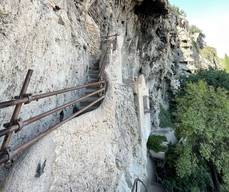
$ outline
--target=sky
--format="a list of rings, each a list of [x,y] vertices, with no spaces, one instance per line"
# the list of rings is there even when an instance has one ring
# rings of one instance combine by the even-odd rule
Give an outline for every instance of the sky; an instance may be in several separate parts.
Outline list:
[[[225,54],[229,54],[229,0],[169,0],[172,5],[175,5],[184,10],[190,23],[195,25],[203,31],[206,36],[206,41],[208,45],[216,48],[219,56],[223,58]]]

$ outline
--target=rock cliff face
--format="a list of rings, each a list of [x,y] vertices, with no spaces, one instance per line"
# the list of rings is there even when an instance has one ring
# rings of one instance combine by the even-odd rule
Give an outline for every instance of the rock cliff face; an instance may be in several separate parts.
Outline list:
[[[129,191],[136,177],[142,178],[149,186],[152,173],[150,162],[147,156],[146,141],[152,129],[159,128],[159,120],[160,104],[167,105],[170,91],[175,91],[179,85],[179,76],[184,73],[191,72],[199,68],[198,53],[193,50],[192,41],[199,42],[199,38],[190,37],[187,21],[174,13],[166,0],[40,0],[25,0],[21,1],[9,0],[1,0],[0,5],[0,90],[1,100],[5,100],[18,93],[27,69],[32,68],[35,72],[28,92],[36,92],[54,90],[86,82],[88,66],[105,51],[103,47],[109,42],[113,41],[113,46],[109,53],[106,70],[109,82],[109,86],[106,98],[101,107],[71,121],[36,144],[18,159],[13,167],[9,170],[2,169],[2,191],[27,192],[68,191],[72,192],[79,191]],[[80,92],[48,100],[25,108],[20,116],[24,119],[54,107],[80,94]],[[23,131],[11,144],[14,145],[28,139],[32,135],[44,129],[57,116],[54,116]],[[46,161],[45,173],[39,178],[34,177],[38,163]],[[0,125],[9,119],[12,110],[5,110],[0,112]],[[104,38],[107,34],[116,36]]]
[[[178,52],[178,58],[176,61],[179,65],[180,69],[189,73],[192,73],[197,71],[198,70],[202,69],[206,69],[210,67],[213,68],[222,68],[218,57],[215,49],[208,46],[206,44],[204,40],[205,36],[202,31],[195,26],[190,26],[188,22],[184,16],[182,15],[178,15],[177,20],[178,25],[177,26],[177,34],[179,47]]]

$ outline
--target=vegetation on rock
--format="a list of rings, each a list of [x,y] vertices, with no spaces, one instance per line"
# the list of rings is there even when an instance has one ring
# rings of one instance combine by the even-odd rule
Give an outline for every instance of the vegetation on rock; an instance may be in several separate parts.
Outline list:
[[[204,48],[200,50],[200,55],[205,59],[212,63],[218,65],[216,64],[220,63],[220,58],[218,56],[216,49],[214,47],[206,46]]]
[[[149,136],[147,143],[147,147],[149,150],[153,150],[155,152],[165,151],[168,148],[164,146],[163,143],[164,142],[168,141],[166,140],[168,139],[164,136],[158,135],[153,135]]]
[[[163,128],[173,127],[173,124],[171,120],[171,116],[169,111],[165,109],[161,104],[160,107],[160,112],[159,116],[160,122],[160,127]]]
[[[185,12],[185,11],[174,5],[172,6],[171,7],[171,8],[174,14],[178,16],[182,16],[186,17],[187,16]]]
[[[205,36],[202,30],[197,27],[198,26],[192,25],[191,25],[189,30],[191,34],[199,33],[204,35]]]

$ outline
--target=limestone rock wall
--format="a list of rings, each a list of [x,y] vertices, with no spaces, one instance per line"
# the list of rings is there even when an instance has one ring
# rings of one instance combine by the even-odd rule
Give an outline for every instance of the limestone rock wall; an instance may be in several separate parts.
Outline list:
[[[64,0],[25,0],[21,1],[3,0],[0,3],[0,60],[1,64],[0,73],[0,93],[2,100],[8,99],[20,91],[19,89],[28,68],[33,68],[35,72],[28,92],[36,92],[53,90],[68,86],[81,84],[86,81],[87,70],[94,58],[99,58],[100,54],[104,52],[108,43],[113,42],[112,49],[108,49],[109,55],[106,69],[109,85],[105,100],[101,106],[97,109],[74,119],[33,146],[20,157],[12,168],[8,170],[2,169],[2,191],[26,192],[67,191],[73,192],[110,191],[117,191],[121,192],[130,191],[135,178],[139,177],[150,186],[152,173],[151,164],[148,158],[146,146],[147,139],[152,129],[159,128],[159,120],[160,104],[167,105],[169,98],[169,92],[174,91],[179,87],[179,75],[189,70],[188,66],[183,67],[182,60],[185,56],[181,49],[181,44],[178,34],[180,25],[185,28],[186,24],[177,17],[170,9],[167,0]],[[25,106],[21,115],[23,119],[37,114],[80,95],[82,93],[78,92],[50,100],[32,104],[29,108]],[[38,123],[36,129],[27,129],[14,139],[15,144],[22,142],[43,129],[54,119],[58,119],[58,113],[55,117]],[[37,165],[46,161],[44,174],[40,178],[35,177]],[[0,112],[0,123],[6,122],[13,109]],[[108,39],[104,38],[107,34],[118,35]],[[145,104],[146,97],[150,108],[146,111]]]
[[[143,179],[147,182],[147,173],[149,169],[147,165],[147,156],[146,143],[151,127],[146,125],[141,128],[138,120],[137,109],[135,105],[135,93],[137,94],[133,86],[128,85],[121,83],[117,77],[120,75],[116,68],[121,68],[121,62],[120,58],[121,52],[120,48],[124,38],[119,36],[118,41],[117,50],[110,55],[110,62],[106,69],[109,85],[105,101],[98,109],[74,119],[63,126],[59,129],[43,139],[32,147],[16,162],[3,186],[3,191],[27,192],[66,191],[118,191],[122,192],[131,190],[134,178],[139,177]],[[44,174],[38,178],[35,177],[36,169],[39,162],[43,163],[46,159],[46,165]]]
[[[4,0],[0,2],[0,11],[5,14],[0,15],[0,89],[1,101],[10,99],[19,94],[21,87],[28,69],[33,69],[34,71],[29,88],[28,93],[35,93],[46,92],[83,84],[86,80],[86,76],[89,64],[90,55],[97,54],[99,48],[98,39],[100,35],[97,28],[93,26],[93,22],[87,20],[81,21],[78,18],[78,11],[73,1],[59,1],[55,4],[61,8],[57,12],[52,8],[56,5],[49,1],[32,1],[28,0],[18,1],[12,1]],[[31,116],[41,113],[75,97],[81,93],[75,92],[43,100],[37,103],[33,103],[28,106],[23,107],[21,117],[25,119]],[[46,127],[49,122],[44,125],[40,121],[34,131],[27,130],[22,132],[20,136],[16,139],[18,141]],[[13,109],[0,111],[0,125],[8,121]]]
[[[182,15],[178,15],[177,18],[177,30],[178,44],[179,46],[177,50],[177,54],[178,56],[176,61],[174,61],[178,63],[180,73],[184,73],[188,74],[193,73],[201,69],[207,69],[211,67],[211,68],[222,69],[222,67],[220,63],[220,61],[215,50],[206,56],[206,55],[202,53],[206,51],[204,50],[209,48],[204,40],[205,36],[202,31],[192,31],[192,26],[189,25],[189,23],[186,18]]]
[[[75,5],[74,1],[55,1],[42,0],[32,1],[28,0],[18,1],[12,1],[4,0],[0,2],[0,89],[1,101],[8,100],[19,94],[28,69],[34,70],[28,90],[28,93],[35,93],[47,92],[82,84],[86,82],[86,75],[92,56],[98,54],[99,46],[98,40],[100,34],[96,25],[90,20],[85,17],[79,18],[79,10]],[[78,91],[53,97],[50,99],[46,99],[23,106],[20,116],[23,120],[46,111],[62,104],[79,96],[81,92]],[[48,128],[49,125],[59,121],[59,114],[54,115],[25,128],[18,134],[14,136],[11,143],[11,147],[21,143],[43,130]],[[12,114],[13,108],[8,108],[0,111],[0,126],[9,121]],[[1,176],[3,180],[8,173],[9,170],[1,169]],[[59,6],[60,10],[54,10],[55,5]],[[72,108],[63,113],[72,113]]]

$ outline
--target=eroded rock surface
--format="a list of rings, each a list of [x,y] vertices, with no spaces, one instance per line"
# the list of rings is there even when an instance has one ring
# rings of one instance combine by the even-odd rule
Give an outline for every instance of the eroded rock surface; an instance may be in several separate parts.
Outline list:
[[[201,67],[199,58],[192,46],[192,39],[200,45],[201,40],[197,37],[190,37],[187,21],[174,13],[166,0],[51,0],[25,0],[21,1],[9,0],[1,0],[0,5],[0,60],[1,64],[0,73],[0,90],[1,100],[10,99],[13,95],[18,94],[27,69],[32,68],[34,72],[29,92],[44,92],[84,83],[89,65],[97,59],[106,50],[106,44],[113,42],[113,48],[108,50],[108,56],[106,71],[109,85],[105,100],[99,108],[74,119],[49,135],[33,146],[21,156],[10,170],[2,170],[2,191],[13,192],[27,192],[68,191],[72,192],[113,191],[125,192],[131,189],[134,180],[137,176],[150,185],[152,173],[150,162],[147,156],[146,142],[151,130],[159,127],[159,120],[160,104],[167,105],[169,98],[169,93],[176,91],[179,86],[179,78],[181,74],[189,73]],[[21,116],[24,119],[52,108],[82,94],[78,91],[77,93],[60,96],[24,107]],[[27,140],[32,136],[43,130],[58,117],[56,116],[28,127],[15,138],[12,143],[14,145]],[[0,111],[0,124],[8,120],[13,109]],[[35,177],[37,165],[47,160],[44,172],[39,178]],[[149,99],[150,108],[147,112],[144,107],[143,97]],[[106,34],[117,35],[107,39]],[[140,85],[145,81],[144,90]]]

